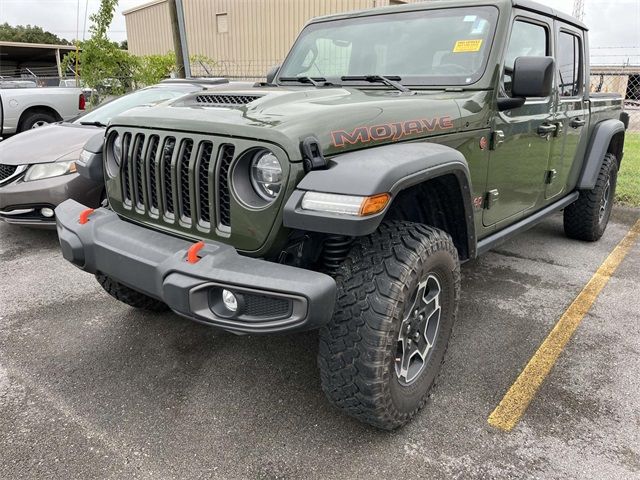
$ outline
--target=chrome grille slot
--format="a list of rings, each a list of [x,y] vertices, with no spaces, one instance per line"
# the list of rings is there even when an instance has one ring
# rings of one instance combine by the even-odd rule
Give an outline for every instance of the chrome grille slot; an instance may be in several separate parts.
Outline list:
[[[157,183],[158,177],[158,163],[157,158],[158,148],[160,144],[160,138],[156,135],[152,135],[149,139],[148,148],[146,158],[146,166],[148,173],[148,192],[149,200],[148,204],[149,208],[152,212],[157,213],[159,208],[158,197],[158,187]]]
[[[162,196],[164,207],[164,213],[172,219],[174,212],[174,207],[172,181],[172,166],[176,141],[174,137],[165,138],[161,154],[161,162],[160,162],[162,173]]]
[[[181,143],[177,169],[178,176],[180,213],[183,220],[190,221],[192,217],[191,210],[191,194],[189,173],[191,156],[193,149],[193,140],[189,139],[184,139]]]
[[[213,142],[205,141],[200,144],[197,167],[198,201],[199,220],[209,225],[211,221],[210,208],[211,197],[210,178],[211,161],[213,153]]]
[[[132,168],[135,181],[133,182],[136,202],[136,206],[140,209],[144,209],[144,167],[143,150],[145,138],[143,134],[137,134],[134,138],[134,142],[132,159],[133,163]]]
[[[231,226],[230,192],[229,189],[229,172],[232,161],[234,157],[235,149],[235,145],[223,144],[220,149],[218,162],[217,181],[217,194],[216,203],[218,210],[219,225],[227,229]]]
[[[131,158],[130,146],[131,142],[131,133],[125,133],[122,142],[122,163],[121,167],[122,175],[124,203],[130,207],[132,204],[132,186],[131,184],[132,170],[130,158]]]

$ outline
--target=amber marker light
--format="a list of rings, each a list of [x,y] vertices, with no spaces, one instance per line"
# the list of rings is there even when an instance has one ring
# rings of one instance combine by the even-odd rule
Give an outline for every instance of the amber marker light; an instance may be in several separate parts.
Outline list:
[[[382,211],[387,205],[391,197],[388,193],[384,193],[368,197],[365,197],[360,209],[360,216],[366,216],[376,214]]]

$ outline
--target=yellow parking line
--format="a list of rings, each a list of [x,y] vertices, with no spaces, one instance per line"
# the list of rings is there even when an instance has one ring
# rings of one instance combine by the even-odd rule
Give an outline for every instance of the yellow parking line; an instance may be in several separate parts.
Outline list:
[[[608,257],[560,319],[526,366],[515,382],[489,417],[487,422],[492,426],[507,432],[511,431],[522,417],[533,398],[548,375],[565,347],[600,293],[640,236],[640,219]]]

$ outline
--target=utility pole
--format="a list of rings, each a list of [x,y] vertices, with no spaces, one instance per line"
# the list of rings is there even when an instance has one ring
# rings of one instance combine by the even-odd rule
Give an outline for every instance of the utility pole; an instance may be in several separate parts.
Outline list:
[[[585,12],[585,0],[574,0],[573,16],[579,20],[582,21],[584,20]]]
[[[174,49],[176,58],[177,74],[178,78],[187,78],[191,76],[191,70],[189,60],[183,9],[182,0],[168,0],[168,5],[173,38]]]

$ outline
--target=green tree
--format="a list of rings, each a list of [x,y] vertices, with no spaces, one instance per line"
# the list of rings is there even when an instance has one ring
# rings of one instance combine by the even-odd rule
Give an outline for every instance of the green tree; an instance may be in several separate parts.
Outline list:
[[[91,24],[89,30],[91,36],[89,40],[82,42],[80,46],[81,50],[77,59],[75,52],[71,52],[64,57],[63,64],[65,70],[79,65],[79,73],[83,82],[90,88],[95,89],[102,95],[120,95],[133,87],[133,74],[137,61],[125,50],[121,50],[118,44],[109,40],[107,33],[119,0],[101,0],[99,11],[90,16]]]
[[[24,42],[29,43],[55,44],[68,45],[72,44],[65,39],[59,37],[53,33],[43,30],[42,27],[29,25],[24,26],[22,25],[12,26],[5,22],[6,23],[0,24],[0,41]]]

